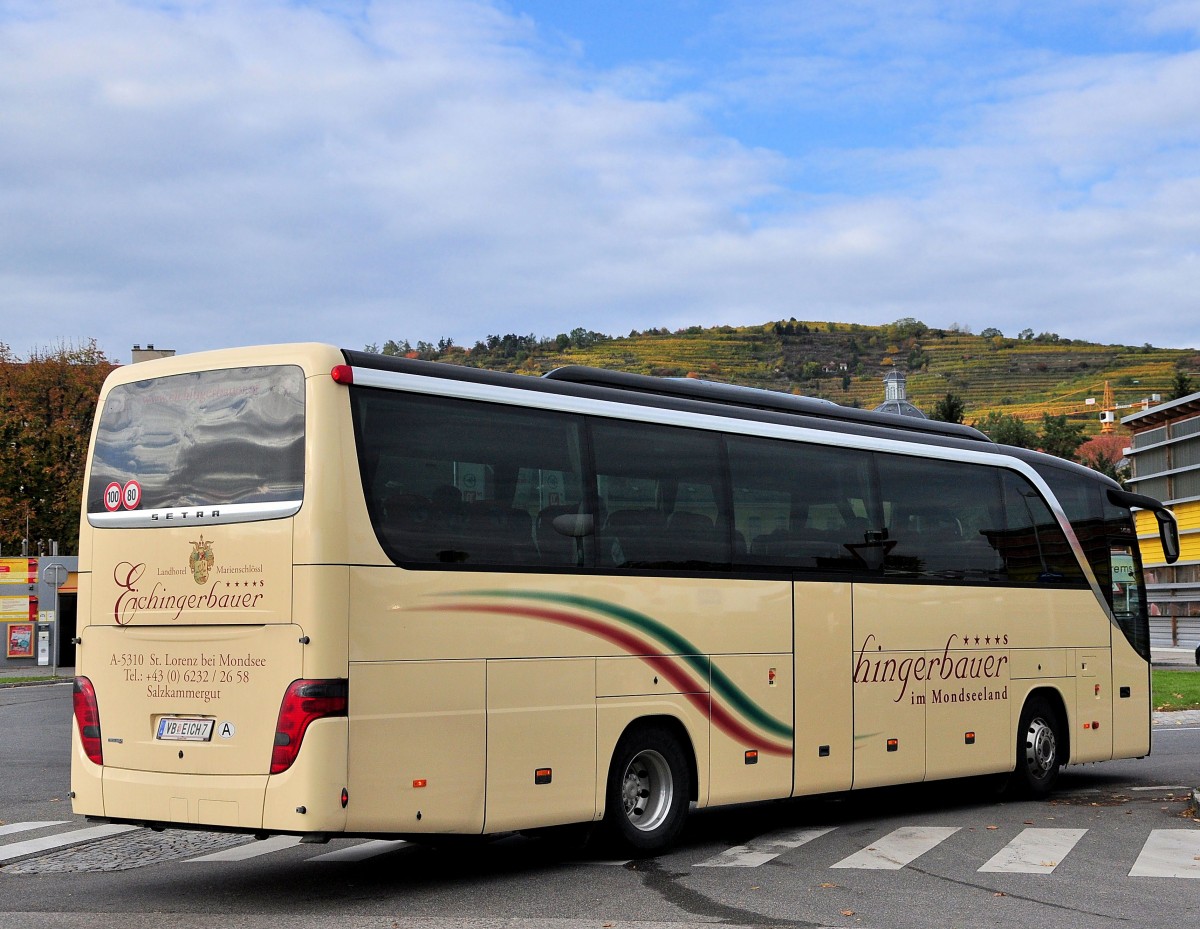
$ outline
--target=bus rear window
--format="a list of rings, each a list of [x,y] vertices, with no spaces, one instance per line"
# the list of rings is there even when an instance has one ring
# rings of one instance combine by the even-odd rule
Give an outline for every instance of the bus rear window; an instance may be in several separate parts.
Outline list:
[[[197,372],[151,379],[115,387],[109,392],[100,415],[86,500],[89,522],[95,526],[164,525],[172,511],[182,508],[217,508],[205,515],[223,521],[269,518],[290,515],[298,510],[303,494],[304,462],[304,376],[297,366],[265,366]]]

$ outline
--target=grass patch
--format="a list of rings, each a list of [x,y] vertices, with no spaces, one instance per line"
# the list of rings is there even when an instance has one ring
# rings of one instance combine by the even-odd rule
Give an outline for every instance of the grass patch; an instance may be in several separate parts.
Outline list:
[[[1153,670],[1152,675],[1152,697],[1154,709],[1165,711],[1200,709],[1200,672],[1186,671]]]
[[[67,681],[71,678],[50,676],[0,676],[0,685],[9,684],[63,681]]]

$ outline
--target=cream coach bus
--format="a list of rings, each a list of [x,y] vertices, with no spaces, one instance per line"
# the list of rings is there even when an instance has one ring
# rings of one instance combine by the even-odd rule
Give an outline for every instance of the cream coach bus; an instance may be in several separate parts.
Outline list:
[[[538,379],[303,344],[183,355],[117,369],[104,386],[94,429],[81,523],[79,616],[71,797],[75,811],[105,821],[276,834],[410,836],[480,835],[594,821],[634,852],[662,849],[676,836],[690,808],[1007,771],[1033,794],[1049,790],[1061,766],[1150,752],[1149,641],[1132,507],[1154,510],[1167,553],[1179,547],[1170,513],[1093,472],[1040,454],[995,446],[973,429],[875,414],[763,391],[568,367]]]

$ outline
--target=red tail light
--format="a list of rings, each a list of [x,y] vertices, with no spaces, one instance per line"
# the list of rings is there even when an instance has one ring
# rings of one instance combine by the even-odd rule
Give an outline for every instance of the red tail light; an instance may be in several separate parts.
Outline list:
[[[101,730],[96,695],[93,685],[87,677],[75,677],[73,689],[73,709],[83,748],[88,758],[97,765],[103,765]]]
[[[347,716],[348,703],[348,682],[344,680],[297,680],[290,685],[284,696],[279,713],[270,768],[272,775],[287,771],[296,759],[308,726],[315,720],[322,718]]]

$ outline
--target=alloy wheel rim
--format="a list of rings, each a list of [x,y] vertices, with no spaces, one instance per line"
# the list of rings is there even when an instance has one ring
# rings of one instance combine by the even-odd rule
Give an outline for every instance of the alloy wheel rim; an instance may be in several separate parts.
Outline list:
[[[1031,720],[1026,737],[1026,762],[1031,773],[1038,778],[1044,778],[1055,766],[1057,759],[1057,747],[1054,729],[1043,719],[1039,717]]]
[[[665,759],[658,751],[646,750],[637,754],[626,767],[621,783],[621,798],[624,811],[628,822],[639,831],[648,832],[658,828],[667,818],[672,804],[674,789],[670,768]]]

